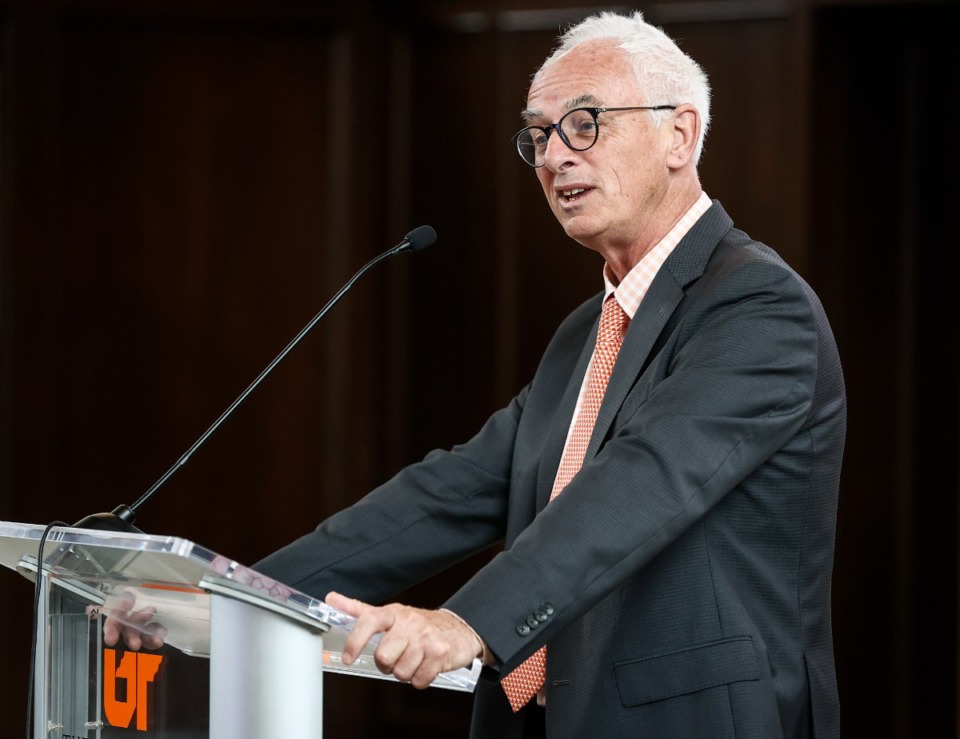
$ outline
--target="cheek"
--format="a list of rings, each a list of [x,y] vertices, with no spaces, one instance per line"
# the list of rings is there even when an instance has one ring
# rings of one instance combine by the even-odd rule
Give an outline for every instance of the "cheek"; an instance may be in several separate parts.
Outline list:
[[[628,174],[623,174],[619,171],[615,171],[608,179],[613,181],[615,186],[614,190],[618,195],[629,199],[631,195],[630,179]]]
[[[539,168],[535,170],[538,180],[545,195],[549,195],[551,186],[549,182],[548,173],[543,170],[546,168]]]
[[[638,163],[635,167],[627,171],[622,172],[618,178],[618,184],[622,196],[632,201],[647,198],[651,193],[656,192],[659,188],[657,173],[652,168],[649,163]]]
[[[542,170],[538,169],[537,172],[538,178],[544,195],[550,208],[555,211],[556,207],[555,199],[553,197],[553,189],[552,180],[548,177],[543,176],[541,173]]]

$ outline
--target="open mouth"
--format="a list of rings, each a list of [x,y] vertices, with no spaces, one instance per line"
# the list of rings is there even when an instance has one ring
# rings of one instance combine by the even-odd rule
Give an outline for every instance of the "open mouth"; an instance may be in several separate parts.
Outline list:
[[[577,187],[559,191],[560,199],[565,203],[572,203],[576,202],[584,197],[588,191],[588,188]]]

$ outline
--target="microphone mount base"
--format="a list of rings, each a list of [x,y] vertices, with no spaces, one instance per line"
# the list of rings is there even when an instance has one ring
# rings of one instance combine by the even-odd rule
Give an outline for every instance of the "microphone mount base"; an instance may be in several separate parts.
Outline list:
[[[111,512],[104,512],[89,515],[72,525],[73,527],[103,531],[142,534],[142,530],[133,525],[135,514],[131,508],[125,505],[120,505]]]

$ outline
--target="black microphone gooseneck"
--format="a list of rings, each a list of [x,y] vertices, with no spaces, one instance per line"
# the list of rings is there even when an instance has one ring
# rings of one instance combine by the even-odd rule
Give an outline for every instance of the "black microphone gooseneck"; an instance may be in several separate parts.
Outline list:
[[[319,312],[181,457],[164,475],[160,478],[131,506],[122,504],[109,513],[99,513],[88,516],[73,525],[78,528],[142,533],[133,523],[137,512],[190,458],[202,445],[313,328],[316,324],[339,300],[366,271],[385,259],[405,251],[418,252],[433,244],[436,239],[436,231],[430,226],[424,225],[411,230],[400,243],[366,263],[328,302]]]

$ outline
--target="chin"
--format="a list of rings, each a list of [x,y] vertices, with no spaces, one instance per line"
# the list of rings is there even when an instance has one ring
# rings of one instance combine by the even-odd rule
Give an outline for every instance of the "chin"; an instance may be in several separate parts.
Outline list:
[[[572,239],[590,248],[588,243],[598,235],[598,229],[590,224],[584,222],[583,218],[572,218],[561,224],[566,234]]]

